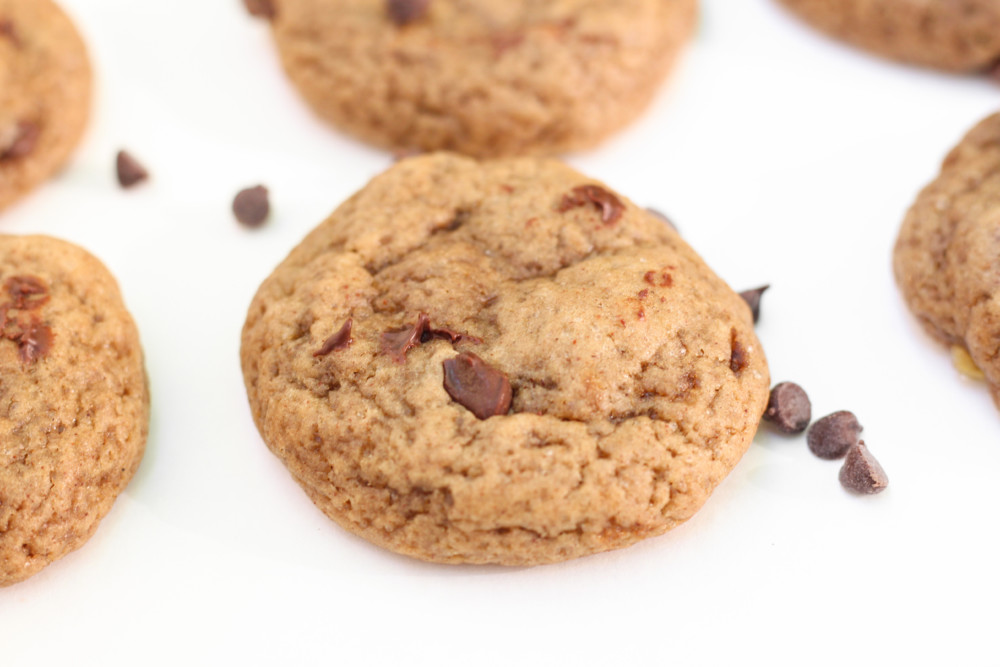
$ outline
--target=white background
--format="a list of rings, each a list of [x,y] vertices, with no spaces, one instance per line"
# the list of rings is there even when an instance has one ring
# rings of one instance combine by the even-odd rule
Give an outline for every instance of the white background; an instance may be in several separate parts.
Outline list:
[[[877,497],[851,497],[837,482],[839,465],[810,455],[804,437],[782,438],[763,428],[748,454],[698,515],[676,531],[626,550],[533,569],[432,566],[384,552],[344,532],[318,512],[262,443],[250,418],[237,357],[245,309],[260,282],[304,234],[391,160],[317,122],[282,75],[266,25],[247,16],[238,0],[62,0],[90,44],[98,89],[90,129],[72,164],[61,176],[0,216],[0,232],[52,234],[78,242],[103,259],[115,274],[141,330],[154,402],[149,446],[140,471],[89,544],[26,582],[0,591],[0,664],[222,664],[583,665],[685,665],[998,664],[1000,565],[997,513],[1000,503],[1000,418],[984,387],[961,377],[905,310],[892,280],[890,258],[898,225],[919,189],[935,176],[942,156],[973,124],[1000,106],[1000,86],[981,79],[951,76],[890,64],[829,41],[791,19],[769,0],[704,0],[701,28],[674,76],[645,118],[598,150],[568,157],[571,163],[635,200],[669,212],[688,241],[738,290],[770,282],[759,329],[775,381],[793,379],[809,390],[816,417],[840,409],[854,410],[865,426],[864,437],[891,477],[889,490]],[[251,232],[236,225],[228,209],[235,191],[259,182],[271,187],[274,216],[265,228]],[[134,152],[154,173],[150,184],[122,193],[113,179],[114,153],[122,146]]]

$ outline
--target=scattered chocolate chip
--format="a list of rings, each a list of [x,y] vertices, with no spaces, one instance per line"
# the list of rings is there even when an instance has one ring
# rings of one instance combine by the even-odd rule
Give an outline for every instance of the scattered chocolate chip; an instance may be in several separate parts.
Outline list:
[[[562,213],[591,203],[596,207],[601,210],[602,220],[605,225],[612,225],[621,217],[625,209],[624,204],[612,193],[597,185],[586,185],[575,187],[570,194],[564,195],[558,210]]]
[[[116,160],[116,170],[119,183],[123,188],[130,188],[148,179],[149,174],[145,167],[140,163],[128,152],[122,150],[117,153]]]
[[[988,69],[988,74],[995,82],[1000,83],[1000,61],[998,61]]]
[[[646,211],[651,214],[655,217],[659,219],[670,227],[675,231],[679,231],[677,227],[671,219],[666,215],[660,211],[656,209],[651,207],[647,207]]]
[[[48,301],[49,297],[47,287],[40,279],[33,276],[14,276],[5,280],[5,289],[13,300],[9,307],[20,310],[32,310],[39,307]]]
[[[12,160],[22,158],[30,154],[36,146],[40,135],[40,128],[36,123],[29,121],[22,121],[17,124],[12,136],[8,141],[6,147],[0,147],[0,160]]]
[[[471,411],[477,418],[484,420],[492,416],[503,415],[509,411],[512,398],[512,389],[506,375],[489,365],[477,356],[470,353],[465,353],[443,362],[444,378],[444,388],[451,398]]]
[[[421,343],[423,334],[429,327],[429,316],[425,313],[421,313],[418,317],[418,321],[412,326],[391,330],[382,334],[381,339],[381,352],[390,356],[398,363],[405,363],[407,352]]]
[[[748,366],[749,362],[747,351],[738,339],[736,328],[731,328],[731,352],[730,367],[733,373],[739,374]]]
[[[20,49],[23,45],[22,41],[15,25],[12,20],[4,18],[5,19],[0,19],[0,38],[6,38],[15,48]]]
[[[19,346],[19,355],[23,363],[34,363],[51,349],[53,338],[53,333],[50,327],[34,318],[29,325],[21,334],[18,342]]]
[[[387,7],[388,13],[392,21],[400,26],[406,25],[422,18],[426,14],[431,0],[387,0]]]
[[[756,324],[759,318],[761,297],[764,292],[769,289],[770,285],[765,285],[760,287],[742,292],[740,293],[740,297],[743,298],[750,308],[753,316],[753,322]]]
[[[269,20],[273,20],[276,16],[276,11],[273,0],[243,0],[246,10],[253,16]]]
[[[765,420],[772,422],[780,431],[790,434],[802,433],[808,426],[811,419],[811,403],[806,393],[801,386],[791,382],[781,382],[772,389],[767,407],[763,416]]]
[[[888,478],[884,470],[868,449],[863,441],[859,441],[849,449],[839,475],[840,482],[844,488],[857,493],[869,495],[879,493],[887,488]]]
[[[809,430],[807,437],[807,441],[809,448],[817,457],[828,460],[834,460],[843,457],[851,447],[856,444],[863,429],[854,414],[848,411],[838,411],[816,421]]]
[[[232,209],[238,221],[245,226],[256,227],[262,225],[269,215],[270,207],[267,188],[261,185],[241,190],[236,196],[233,202]]]
[[[342,327],[325,341],[319,350],[314,353],[313,357],[320,357],[325,356],[336,350],[340,350],[348,348],[353,342],[351,335],[353,324],[353,320],[349,318]]]

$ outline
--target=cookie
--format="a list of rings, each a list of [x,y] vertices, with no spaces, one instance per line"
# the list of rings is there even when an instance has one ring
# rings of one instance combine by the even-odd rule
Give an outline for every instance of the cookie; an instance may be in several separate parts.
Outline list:
[[[530,0],[407,1],[373,0],[272,0],[273,33],[286,72],[317,113],[339,127],[377,145],[395,149],[450,150],[476,156],[551,154],[593,146],[637,117],[649,103],[693,31],[697,0],[567,0],[537,3]]]
[[[676,527],[698,510],[747,449],[768,401],[769,374],[747,304],[713,273],[672,228],[652,214],[558,162],[532,158],[478,162],[446,153],[402,160],[346,202],[304,240],[258,289],[243,329],[241,360],[252,413],[263,438],[321,510],[348,530],[395,552],[442,563],[542,564],[621,547]]]
[[[965,347],[974,363],[983,371],[1000,408],[1000,357],[996,354],[1000,343],[1000,280],[997,259],[1000,254],[1000,113],[986,119],[976,126],[946,158],[939,177],[924,189],[906,216],[895,247],[894,258],[895,276],[908,306],[928,332],[944,344]]]
[[[149,401],[137,329],[123,303],[114,279],[97,259],[78,247],[53,238],[0,236],[0,587],[20,582],[87,541],[135,472],[143,454],[148,426]]]
[[[89,112],[91,89],[91,71],[84,44],[67,16],[49,0],[0,0],[0,210],[51,176],[64,165],[83,134]]]
[[[987,69],[1000,60],[1000,0],[779,0],[807,22],[830,35],[890,59],[949,71],[968,72]]]

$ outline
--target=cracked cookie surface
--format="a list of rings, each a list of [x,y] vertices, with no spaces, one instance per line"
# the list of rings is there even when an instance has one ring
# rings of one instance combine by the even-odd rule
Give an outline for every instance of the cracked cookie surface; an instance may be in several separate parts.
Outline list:
[[[98,260],[78,247],[52,238],[0,236],[0,586],[10,585],[31,576],[56,559],[81,546],[91,536],[139,465],[147,435],[149,402],[137,329],[123,304],[115,280]]]
[[[49,0],[0,0],[0,210],[51,176],[64,165],[83,133],[89,113],[91,89],[91,71],[84,44],[67,16]]]
[[[320,509],[344,527],[383,547],[421,559],[449,563],[540,564],[621,547],[668,530],[692,516],[748,448],[768,399],[768,371],[747,304],[717,277],[667,224],[560,163],[527,158],[480,163],[444,153],[407,159],[372,181],[312,232],[261,286],[250,308],[243,332],[241,358],[253,417],[264,439]],[[449,393],[461,394],[471,379],[486,400],[461,403]],[[512,398],[508,408],[497,371],[509,380]]]
[[[937,179],[924,189],[906,216],[895,247],[894,264],[896,278],[908,306],[929,333],[944,343],[964,347],[988,381],[995,401],[1000,408],[1000,113],[979,122],[947,156]]]
[[[891,59],[951,71],[969,71],[984,70],[1000,61],[1000,0],[778,0],[806,21],[830,35]]]
[[[434,0],[414,19],[401,26],[392,19],[387,0],[274,0],[273,32],[286,72],[317,113],[328,121],[374,144],[397,149],[450,150],[477,156],[548,154],[589,147],[633,120],[648,105],[694,28],[697,0],[561,0],[555,3],[526,0]]]

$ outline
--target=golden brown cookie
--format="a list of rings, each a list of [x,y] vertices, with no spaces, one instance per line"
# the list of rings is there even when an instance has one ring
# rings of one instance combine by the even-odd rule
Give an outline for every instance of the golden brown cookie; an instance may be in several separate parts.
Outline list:
[[[965,348],[974,362],[984,373],[997,403],[1000,408],[1000,249],[1000,113],[978,124],[947,157],[938,178],[923,190],[904,221],[895,249],[894,264],[896,278],[907,303],[927,331],[944,343]]]
[[[77,246],[52,238],[0,236],[0,587],[19,582],[85,543],[135,472],[143,454],[148,426],[149,402],[137,329],[124,306],[115,280],[98,260]]]
[[[84,44],[66,15],[49,0],[0,0],[0,210],[51,176],[65,164],[81,137],[89,114],[91,87],[91,72]]]
[[[697,0],[562,0],[553,3],[528,0],[272,0],[263,15],[273,15],[273,32],[286,72],[315,110],[332,123],[374,144],[397,149],[451,150],[477,156],[553,153],[592,146],[634,119],[647,106],[693,30]]]
[[[1000,60],[1000,0],[779,0],[806,21],[830,35],[891,59],[951,71],[968,71],[985,70]]]
[[[768,399],[768,371],[747,304],[721,281],[665,222],[558,162],[526,158],[481,163],[447,153],[407,159],[372,181],[311,233],[259,288],[244,326],[241,358],[252,411],[263,438],[319,507],[344,527],[383,547],[422,559],[446,563],[541,564],[621,547],[669,530],[692,516],[741,457],[753,436]]]

